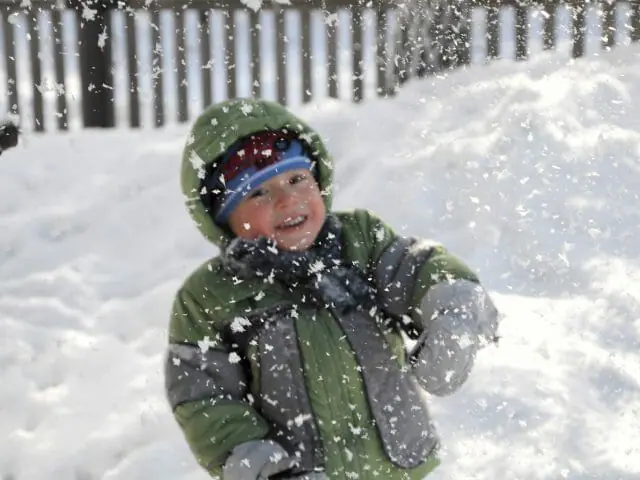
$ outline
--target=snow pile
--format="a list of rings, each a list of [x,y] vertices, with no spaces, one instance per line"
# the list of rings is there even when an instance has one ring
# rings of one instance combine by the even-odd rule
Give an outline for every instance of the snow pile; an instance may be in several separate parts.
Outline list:
[[[443,464],[432,479],[557,478],[636,479],[640,474],[640,223],[640,46],[632,46],[572,63],[562,54],[541,54],[528,63],[504,62],[410,83],[397,99],[369,101],[360,106],[328,101],[296,110],[323,133],[337,160],[336,207],[370,207],[399,230],[440,240],[476,267],[505,315],[500,348],[484,351],[468,384],[453,397],[430,400],[444,445]],[[206,475],[197,467],[167,409],[162,386],[162,361],[171,297],[186,274],[216,250],[200,237],[183,207],[178,184],[179,157],[186,133],[185,126],[156,131],[79,132],[28,138],[0,159],[0,460],[0,478],[19,480],[52,479],[206,479]]]

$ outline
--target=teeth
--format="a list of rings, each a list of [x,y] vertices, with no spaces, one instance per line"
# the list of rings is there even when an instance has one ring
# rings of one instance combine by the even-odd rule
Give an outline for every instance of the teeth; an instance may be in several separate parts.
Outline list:
[[[292,218],[291,218],[287,220],[283,223],[283,226],[288,227],[296,226],[300,224],[305,220],[305,216],[300,216]]]

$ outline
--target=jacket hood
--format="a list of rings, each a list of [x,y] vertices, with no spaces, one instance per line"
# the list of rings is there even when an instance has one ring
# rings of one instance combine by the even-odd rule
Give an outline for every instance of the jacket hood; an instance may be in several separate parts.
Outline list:
[[[209,166],[215,164],[223,153],[239,139],[260,131],[286,129],[299,135],[309,146],[316,163],[317,175],[327,212],[331,209],[331,191],[333,162],[318,133],[280,104],[264,100],[248,99],[231,99],[212,105],[200,114],[190,129],[182,155],[181,176],[181,184],[188,211],[203,235],[220,248],[224,248],[233,238],[233,234],[228,230],[217,225],[206,210],[200,196],[201,183]]]

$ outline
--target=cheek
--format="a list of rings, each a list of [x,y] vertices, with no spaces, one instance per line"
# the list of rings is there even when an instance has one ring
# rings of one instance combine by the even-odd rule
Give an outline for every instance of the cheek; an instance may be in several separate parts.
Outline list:
[[[250,205],[246,206],[239,206],[237,210],[232,214],[229,224],[234,234],[240,237],[248,239],[254,239],[260,236],[269,235],[269,230],[270,208],[266,205]]]
[[[324,217],[326,213],[326,208],[322,197],[318,191],[313,195],[311,203],[310,208],[316,216]]]

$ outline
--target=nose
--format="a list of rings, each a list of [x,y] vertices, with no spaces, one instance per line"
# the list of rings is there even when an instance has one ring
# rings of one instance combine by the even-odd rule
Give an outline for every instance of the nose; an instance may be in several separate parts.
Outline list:
[[[297,196],[293,188],[291,188],[291,185],[281,185],[276,189],[275,194],[275,203],[278,208],[287,207],[297,202]]]

